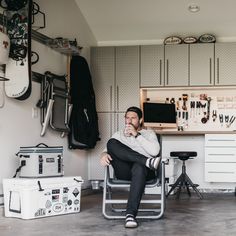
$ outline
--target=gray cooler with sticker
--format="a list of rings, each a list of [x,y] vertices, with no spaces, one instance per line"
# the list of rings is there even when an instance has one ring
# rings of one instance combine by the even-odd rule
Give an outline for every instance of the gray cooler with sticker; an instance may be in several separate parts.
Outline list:
[[[16,176],[17,172],[19,172],[19,177],[29,178],[52,177],[57,177],[62,176],[64,175],[63,166],[63,147],[61,146],[52,146],[50,147],[45,144],[41,143],[35,146],[24,147],[20,147],[20,151],[16,154],[19,158],[19,161],[20,165],[16,172],[16,173],[14,177]]]

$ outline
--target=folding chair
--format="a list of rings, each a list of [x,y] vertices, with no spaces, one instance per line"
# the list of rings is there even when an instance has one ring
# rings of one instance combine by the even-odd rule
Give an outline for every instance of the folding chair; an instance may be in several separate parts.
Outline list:
[[[48,71],[45,74],[44,78],[41,83],[41,98],[36,105],[41,108],[41,119],[42,127],[41,136],[44,136],[49,125],[54,130],[62,133],[62,137],[69,132],[69,118],[72,106],[69,102],[69,96],[68,87],[65,75],[61,76],[52,73]]]
[[[155,179],[146,182],[146,188],[154,188],[159,187],[160,191],[156,194],[149,196],[151,198],[146,198],[145,192],[142,198],[137,218],[148,219],[157,219],[161,218],[164,214],[165,206],[165,167],[166,161],[161,160],[159,167],[156,173],[157,174]],[[122,208],[122,204],[126,206],[128,200],[121,197],[123,196],[113,196],[113,190],[123,189],[129,189],[130,185],[130,181],[121,180],[111,176],[111,167],[107,166],[105,169],[105,173],[103,193],[103,198],[102,213],[105,218],[110,219],[121,219],[125,218],[125,208]]]

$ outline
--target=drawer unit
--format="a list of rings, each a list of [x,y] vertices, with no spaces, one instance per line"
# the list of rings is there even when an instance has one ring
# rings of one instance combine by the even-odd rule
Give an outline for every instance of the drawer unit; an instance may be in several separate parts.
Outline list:
[[[205,146],[208,147],[236,147],[236,134],[206,134],[205,137]]]
[[[236,163],[205,163],[205,181],[208,182],[236,182]]]
[[[205,182],[236,182],[236,134],[206,134],[205,137]]]
[[[231,148],[224,147],[220,148],[216,147],[206,147],[205,150],[205,162],[215,162],[219,163],[232,162],[236,162],[236,148]]]

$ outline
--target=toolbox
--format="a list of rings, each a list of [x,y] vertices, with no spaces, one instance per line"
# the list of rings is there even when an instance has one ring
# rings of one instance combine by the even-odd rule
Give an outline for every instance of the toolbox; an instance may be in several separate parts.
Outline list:
[[[19,158],[19,167],[16,172],[19,172],[19,177],[31,178],[48,177],[55,177],[62,176],[64,175],[63,166],[63,147],[61,146],[52,146],[50,147],[45,144],[41,143],[35,146],[24,147],[20,147],[20,151],[16,154]]]
[[[19,178],[3,179],[4,202],[5,214],[6,217],[13,217],[25,219],[31,219],[52,216],[64,214],[75,213],[80,212],[81,190],[81,186],[83,182],[82,178],[79,175],[74,177],[65,177],[43,178],[28,179],[26,178]]]

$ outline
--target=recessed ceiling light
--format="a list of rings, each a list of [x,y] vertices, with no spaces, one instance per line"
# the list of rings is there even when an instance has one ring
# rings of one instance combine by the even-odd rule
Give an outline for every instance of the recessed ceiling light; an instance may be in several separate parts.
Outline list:
[[[200,7],[197,5],[193,4],[189,6],[188,9],[190,12],[195,13],[199,11],[200,11]]]

